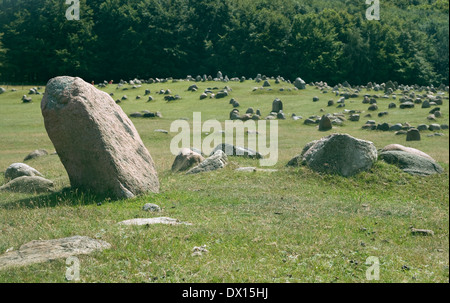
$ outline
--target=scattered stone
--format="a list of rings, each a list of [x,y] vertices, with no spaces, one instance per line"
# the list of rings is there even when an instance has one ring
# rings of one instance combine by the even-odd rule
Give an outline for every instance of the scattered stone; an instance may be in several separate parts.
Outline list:
[[[224,168],[227,164],[228,163],[227,156],[222,150],[216,150],[214,154],[206,159],[198,165],[188,171],[186,174],[192,174],[199,173],[216,170],[219,169]]]
[[[422,104],[421,108],[430,108],[431,106],[430,102],[427,100],[426,100],[422,102]]]
[[[42,156],[48,155],[48,154],[47,150],[43,149],[38,149],[33,151],[24,158],[24,162],[25,161],[31,160]]]
[[[160,212],[161,210],[161,209],[158,205],[151,203],[146,203],[143,207],[142,209],[145,211],[154,212]]]
[[[17,267],[40,263],[62,258],[67,258],[72,256],[89,254],[97,251],[101,251],[105,249],[109,249],[111,245],[104,241],[98,240],[83,236],[75,236],[66,238],[49,240],[34,240],[23,245],[16,251],[10,251],[0,256],[0,270],[6,269],[12,267]]]
[[[406,136],[407,134],[406,141],[420,141],[421,139],[420,132],[419,130],[415,128],[412,128],[408,130]]]
[[[30,97],[25,96],[27,95],[23,95],[22,100],[23,103],[30,103],[32,102],[32,98]]]
[[[368,110],[370,111],[374,111],[378,110],[378,108],[377,104],[373,104],[369,106]]]
[[[193,254],[192,252],[191,256],[200,256],[204,253],[206,253],[209,251],[206,249],[206,245],[203,245],[199,247],[194,247],[193,250]]]
[[[303,80],[299,77],[297,77],[294,82],[294,86],[298,89],[306,89],[306,84],[304,80]]]
[[[417,126],[417,129],[420,131],[424,131],[428,130],[428,128],[429,126],[425,124],[421,124]]]
[[[108,94],[87,83],[80,78],[76,78],[63,76],[51,79],[48,83],[41,105],[46,130],[69,176],[71,187],[83,190],[89,190],[94,194],[106,195],[113,199],[130,198],[143,193],[159,191],[159,183],[155,166],[151,156],[142,141],[132,122]]]
[[[54,185],[52,181],[39,176],[22,176],[13,179],[4,185],[0,187],[0,191],[7,191],[29,193],[33,193],[52,192]]]
[[[202,155],[187,148],[183,148],[176,157],[174,161],[171,169],[173,172],[177,172],[186,171],[193,167],[198,165],[206,159],[202,156]]]
[[[398,106],[394,103],[390,103],[388,106],[389,109],[393,109],[397,107]]]
[[[387,123],[381,123],[383,124],[378,124],[376,129],[382,131],[389,131],[390,129],[390,125]]]
[[[406,102],[405,102],[401,104],[400,104],[399,108],[400,106],[400,109],[410,109],[415,107],[414,103],[409,101],[408,101]]]
[[[391,126],[390,125],[389,131],[399,131],[403,129],[403,127],[401,123],[396,123],[398,124],[395,124]]]
[[[440,111],[440,108],[438,107],[433,108],[429,113],[432,114],[433,114],[437,111]]]
[[[432,121],[436,121],[436,116],[433,114],[429,114],[431,115],[427,116],[427,120]]]
[[[432,236],[434,236],[434,232],[431,230],[421,229],[411,228],[411,233],[414,235]]]
[[[429,126],[429,130],[432,131],[436,131],[441,130],[441,126],[438,124],[432,124]]]
[[[170,133],[166,130],[162,129],[157,129],[153,131],[156,132],[167,134]]]
[[[358,114],[352,114],[351,116],[350,114],[349,120],[351,121],[358,122],[360,119],[360,115]]]
[[[277,98],[273,101],[272,106],[272,111],[270,112],[274,112],[277,113],[281,111],[282,109],[283,111],[283,104],[281,100]]]
[[[221,150],[228,156],[240,156],[258,159],[262,159],[262,155],[258,152],[251,149],[224,143],[221,144],[217,145],[213,150],[210,155],[211,156],[216,153],[217,150]]]
[[[235,108],[235,109],[232,110],[229,115],[230,120],[236,120],[240,119],[240,115],[239,110]]]
[[[319,127],[319,131],[327,131],[332,129],[332,125],[331,120],[327,117],[329,116],[323,115],[321,119],[320,118]]]
[[[13,163],[6,169],[5,174],[5,179],[10,180],[23,176],[36,176],[43,177],[41,173],[35,169],[28,165],[23,163]]]

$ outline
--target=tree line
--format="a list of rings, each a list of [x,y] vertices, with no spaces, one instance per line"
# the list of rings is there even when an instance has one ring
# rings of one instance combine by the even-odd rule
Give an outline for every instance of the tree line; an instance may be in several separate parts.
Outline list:
[[[0,82],[15,83],[45,83],[49,78],[60,75],[80,76],[87,81],[95,81],[158,77],[184,78],[188,75],[215,75],[219,69],[224,75],[254,77],[259,73],[269,76],[281,76],[292,80],[299,76],[308,81],[327,81],[330,85],[347,81],[352,84],[365,84],[370,81],[380,83],[390,80],[405,84],[436,85],[449,83],[449,0],[380,0],[380,21],[366,19],[365,14],[368,7],[365,0],[113,0],[80,0],[80,20],[67,20],[66,12],[69,7],[65,0],[0,0]]]

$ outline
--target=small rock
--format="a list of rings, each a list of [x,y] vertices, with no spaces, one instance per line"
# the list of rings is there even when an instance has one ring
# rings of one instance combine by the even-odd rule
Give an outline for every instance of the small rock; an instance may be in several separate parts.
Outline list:
[[[39,157],[43,156],[48,155],[48,152],[44,149],[37,149],[39,150],[35,150],[29,154],[24,158],[24,161],[30,160]]]
[[[156,212],[162,211],[161,210],[161,209],[158,205],[150,203],[146,203],[143,207],[142,209],[145,211]]]
[[[434,235],[434,232],[431,230],[421,229],[411,228],[411,232],[413,235],[417,235],[432,236]]]

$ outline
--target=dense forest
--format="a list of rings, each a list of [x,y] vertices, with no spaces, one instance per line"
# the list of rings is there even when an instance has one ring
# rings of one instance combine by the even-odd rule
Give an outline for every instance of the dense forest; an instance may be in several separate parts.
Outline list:
[[[184,78],[188,75],[215,75],[220,70],[224,75],[254,77],[259,73],[269,76],[279,75],[292,80],[299,76],[308,81],[327,81],[330,85],[346,81],[352,84],[365,84],[370,81],[381,83],[390,80],[405,84],[436,85],[449,82],[449,0],[380,0],[380,20],[366,20],[366,11],[369,5],[363,0],[80,0],[80,20],[66,20],[66,10],[71,6],[64,0],[0,0],[0,83],[45,83],[49,78],[59,75],[79,76],[88,81],[95,81],[158,77]]]

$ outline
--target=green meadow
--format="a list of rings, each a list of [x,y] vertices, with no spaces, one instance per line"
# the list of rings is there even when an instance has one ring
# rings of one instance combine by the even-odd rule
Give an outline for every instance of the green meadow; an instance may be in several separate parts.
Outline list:
[[[192,83],[184,81],[148,84],[136,89],[121,90],[115,84],[102,88],[116,100],[127,94],[128,99],[119,104],[126,114],[145,110],[161,112],[163,118],[131,118],[156,165],[161,186],[159,194],[150,194],[126,200],[113,201],[70,189],[69,179],[46,133],[40,107],[41,95],[32,95],[32,103],[22,103],[21,97],[29,92],[30,86],[5,87],[6,91],[0,96],[0,186],[5,183],[4,172],[10,164],[22,161],[34,149],[46,149],[50,154],[26,162],[55,183],[55,192],[50,194],[32,194],[0,192],[0,254],[11,248],[15,249],[32,240],[44,240],[81,235],[103,240],[111,244],[111,249],[89,255],[80,255],[80,282],[146,282],[150,283],[193,282],[267,282],[282,283],[313,282],[336,283],[449,282],[449,131],[442,130],[443,136],[430,136],[433,132],[421,132],[422,141],[406,142],[406,137],[389,132],[362,130],[362,125],[368,120],[391,123],[430,124],[427,118],[429,110],[416,105],[415,109],[388,109],[388,104],[394,102],[398,105],[401,92],[397,91],[397,100],[377,98],[379,110],[372,113],[372,118],[365,118],[369,104],[362,104],[363,95],[378,92],[362,90],[359,97],[346,100],[346,108],[327,107],[328,100],[337,101],[339,97],[310,86],[305,90],[286,90],[295,86],[284,82],[276,84],[271,80],[271,90],[252,90],[263,83],[247,82],[197,82],[198,92],[186,91]],[[270,113],[274,98],[282,99],[286,120],[278,120],[278,161],[274,168],[276,172],[235,172],[236,167],[261,166],[258,160],[230,156],[228,166],[221,170],[193,175],[170,172],[175,157],[170,151],[170,143],[178,132],[160,133],[156,129],[170,130],[171,125],[176,119],[185,118],[192,127],[193,112],[201,112],[202,121],[217,119],[223,125],[233,107],[228,103],[232,97],[239,102],[241,115],[249,108],[260,109],[264,117]],[[319,174],[306,167],[286,167],[287,161],[299,154],[307,142],[319,139],[332,133],[347,133],[357,138],[372,141],[379,150],[389,144],[396,143],[418,149],[430,155],[445,169],[443,174],[423,177],[409,175],[396,167],[379,161],[369,170],[352,177]],[[0,282],[54,282],[75,283],[65,279],[67,265],[63,259],[0,271]],[[303,121],[310,116],[342,112],[344,109],[362,111],[360,122],[347,121],[327,132],[319,132],[316,126],[303,125]],[[119,222],[130,218],[169,217],[193,224],[175,226],[159,224],[147,226],[119,226]],[[198,99],[205,88],[221,88],[226,85],[232,88],[230,96],[222,99]],[[366,272],[372,264],[365,264],[368,257],[377,257],[380,263],[380,280],[367,280]],[[443,115],[436,123],[449,124],[448,92],[440,109]],[[168,102],[158,93],[161,88],[181,96],[180,100]],[[141,207],[147,203],[155,203],[161,207],[161,212],[144,212]],[[411,227],[433,230],[434,236],[413,235]],[[206,245],[207,252],[199,256],[192,255],[193,247]],[[148,103],[144,90],[149,88],[154,100]],[[290,119],[292,112],[304,119],[296,121]],[[388,115],[378,118],[379,111],[389,111]],[[202,137],[206,137],[211,131],[203,130]],[[268,135],[269,127],[259,135]],[[312,102],[314,96],[320,97],[318,102]]]

